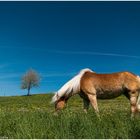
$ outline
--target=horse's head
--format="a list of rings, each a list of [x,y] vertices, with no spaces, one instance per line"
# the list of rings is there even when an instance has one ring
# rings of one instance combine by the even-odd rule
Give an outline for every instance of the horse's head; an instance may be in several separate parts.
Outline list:
[[[64,109],[64,108],[66,105],[67,100],[63,98],[60,98],[55,104],[55,110],[58,111]]]

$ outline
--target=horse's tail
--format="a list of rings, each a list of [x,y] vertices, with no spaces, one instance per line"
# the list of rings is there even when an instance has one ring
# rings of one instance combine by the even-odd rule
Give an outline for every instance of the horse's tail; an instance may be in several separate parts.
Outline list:
[[[69,97],[76,94],[80,91],[80,82],[81,78],[85,73],[86,72],[93,72],[92,70],[85,68],[87,69],[83,69],[78,73],[80,74],[78,74],[65,84],[56,92],[52,99],[52,103],[54,103],[58,101],[61,97]]]

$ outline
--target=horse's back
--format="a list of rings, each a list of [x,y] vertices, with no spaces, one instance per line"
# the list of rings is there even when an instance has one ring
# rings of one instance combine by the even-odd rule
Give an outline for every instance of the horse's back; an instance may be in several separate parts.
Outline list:
[[[111,98],[119,96],[123,93],[125,92],[126,88],[139,88],[140,85],[137,80],[137,76],[135,74],[128,72],[122,72],[107,74],[99,74],[90,72],[86,72],[81,79],[81,90],[88,93],[93,93],[93,92],[97,94],[98,98]]]
[[[88,83],[92,82],[92,84],[97,85],[113,85],[115,84],[124,82],[124,81],[128,75],[130,75],[129,78],[130,80],[130,76],[132,80],[133,78],[133,74],[132,74],[128,72],[122,72],[107,74],[101,74],[89,72],[86,72],[81,79],[81,83],[86,84],[86,83],[90,84]]]

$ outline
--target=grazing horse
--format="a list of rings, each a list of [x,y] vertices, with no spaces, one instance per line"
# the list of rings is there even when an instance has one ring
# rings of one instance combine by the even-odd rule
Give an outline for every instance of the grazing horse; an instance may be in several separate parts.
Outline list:
[[[84,107],[84,111],[87,112],[90,103],[97,113],[99,112],[98,108],[97,99],[110,99],[115,98],[123,94],[124,95],[130,100],[131,110],[131,114],[133,117],[136,112],[140,112],[140,77],[132,73],[128,72],[122,72],[107,74],[100,74],[96,73],[89,69],[83,69],[73,78],[64,85],[59,91],[53,96],[52,101],[55,105],[56,111],[63,109],[68,99],[72,96],[76,94],[79,94],[81,98],[83,98]]]

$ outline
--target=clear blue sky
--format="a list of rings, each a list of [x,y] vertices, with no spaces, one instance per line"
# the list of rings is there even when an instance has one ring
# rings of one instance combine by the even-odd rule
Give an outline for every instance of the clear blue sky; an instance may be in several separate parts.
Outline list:
[[[140,75],[140,2],[49,2],[0,2],[0,95],[22,95],[26,94],[26,91],[20,89],[21,77],[30,67],[36,70],[41,74],[42,78],[39,89],[38,87],[30,91],[33,93],[45,93],[58,90],[63,84],[77,73],[80,69],[89,68],[97,72],[101,72],[105,73],[123,71],[130,71],[139,75]]]

